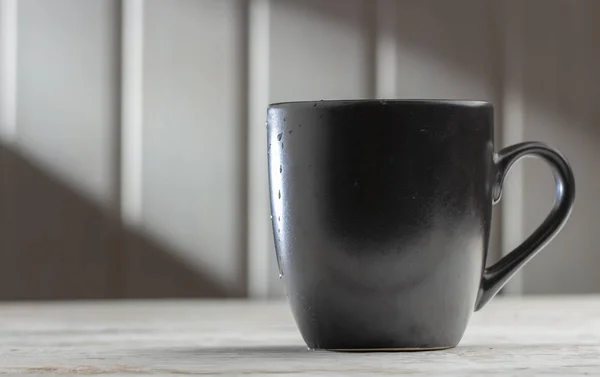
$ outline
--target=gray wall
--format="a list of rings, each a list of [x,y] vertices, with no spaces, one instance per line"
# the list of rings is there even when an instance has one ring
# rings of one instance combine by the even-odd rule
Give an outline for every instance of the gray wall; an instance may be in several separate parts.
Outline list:
[[[600,291],[600,278],[593,269],[600,261],[596,248],[596,208],[598,120],[600,48],[600,4],[595,0],[478,1],[406,0],[0,0],[0,284],[0,299],[33,298],[233,296],[272,297],[281,295],[271,238],[266,184],[264,120],[266,105],[273,101],[342,98],[473,98],[493,101],[496,106],[497,147],[533,138],[551,143],[569,157],[578,179],[578,199],[572,220],[546,251],[533,261],[507,290],[516,293],[563,293]],[[510,250],[539,223],[552,204],[551,172],[538,161],[526,161],[509,176],[504,199],[495,210],[491,262]]]
[[[600,230],[600,222],[597,216],[600,206],[596,196],[600,189],[600,70],[600,2],[594,0],[574,1],[537,1],[523,2],[523,14],[526,20],[536,20],[532,23],[524,22],[523,29],[523,138],[543,140],[561,150],[570,159],[577,181],[577,199],[572,218],[563,231],[539,258],[529,265],[523,276],[525,293],[545,293],[549,292],[566,293],[578,292],[585,293],[600,291],[600,275],[597,269],[600,264],[600,243],[596,236]],[[522,212],[525,234],[529,233],[543,218],[550,208],[553,195],[552,179],[540,161],[525,161],[523,187],[524,195]]]

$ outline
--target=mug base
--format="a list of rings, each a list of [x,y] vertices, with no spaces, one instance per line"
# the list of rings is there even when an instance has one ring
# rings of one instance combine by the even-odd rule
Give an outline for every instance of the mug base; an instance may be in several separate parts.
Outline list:
[[[431,351],[444,350],[453,348],[456,346],[441,346],[437,347],[419,347],[397,348],[360,348],[338,349],[326,349],[327,351],[338,352],[355,352],[359,353],[368,352],[410,352]]]

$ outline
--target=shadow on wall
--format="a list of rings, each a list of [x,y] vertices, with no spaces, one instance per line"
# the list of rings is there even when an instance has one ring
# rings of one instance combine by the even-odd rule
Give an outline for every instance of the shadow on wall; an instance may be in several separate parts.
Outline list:
[[[512,139],[543,141],[560,150],[569,159],[577,181],[577,197],[573,213],[565,227],[541,254],[524,268],[523,292],[529,294],[563,294],[600,292],[600,274],[596,271],[600,261],[597,214],[600,209],[597,194],[600,189],[598,170],[600,134],[598,123],[600,116],[600,75],[597,68],[600,64],[600,17],[600,0],[567,1],[563,0],[507,0],[492,2],[473,0],[409,0],[403,1],[385,0],[376,4],[394,4],[393,24],[385,32],[393,34],[395,43],[395,89],[398,97],[491,99],[499,115],[497,131],[512,129],[504,134]],[[522,206],[511,211],[520,217],[523,237],[533,231],[543,220],[551,209],[555,190],[548,167],[533,158],[521,163],[523,200]],[[340,25],[348,24],[343,12],[337,11],[333,1],[308,0],[304,1],[283,0],[274,3],[297,12],[299,18],[324,17]],[[504,99],[517,104],[507,120],[502,118]],[[522,241],[516,239],[501,246],[510,250]],[[523,122],[523,127],[507,123],[513,118]],[[497,149],[510,141],[497,138]],[[295,74],[301,76],[306,73],[296,69]],[[500,218],[495,218],[492,224],[498,224]]]
[[[45,172],[12,148],[0,145],[0,300],[122,298],[207,297],[221,297],[227,295],[224,289],[175,258],[176,252],[165,247],[143,234],[123,226],[118,215],[109,213]]]
[[[525,105],[537,112],[545,112],[566,122],[577,113],[577,106],[588,108],[598,101],[589,94],[597,95],[597,69],[599,54],[597,38],[600,27],[597,21],[600,10],[600,2],[595,0],[583,0],[579,2],[535,0],[524,2],[509,0],[494,2],[484,2],[477,0],[447,0],[392,1],[394,11],[394,26],[386,25],[380,31],[394,36],[396,43],[396,89],[398,98],[444,98],[490,100],[499,108],[504,77],[506,48],[510,48],[516,65],[522,69]],[[339,1],[306,0],[301,2],[289,0],[275,2],[276,7],[283,8],[301,18],[321,17],[332,23],[350,28],[351,17],[341,10]],[[512,25],[522,29],[510,41],[506,40],[508,33],[506,28]],[[366,10],[375,3],[362,1],[365,17],[374,17],[375,13]],[[521,13],[511,25],[508,21],[517,10]],[[378,27],[372,19],[367,25],[372,28]],[[299,57],[307,52],[299,51]]]

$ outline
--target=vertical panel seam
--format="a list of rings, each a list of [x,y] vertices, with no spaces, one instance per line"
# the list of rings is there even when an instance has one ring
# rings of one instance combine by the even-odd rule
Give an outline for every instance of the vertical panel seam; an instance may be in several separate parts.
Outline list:
[[[376,22],[375,41],[376,45],[375,52],[375,94],[377,98],[383,98],[394,99],[397,95],[396,84],[397,76],[397,50],[396,19],[396,4],[395,0],[377,0],[375,13]]]
[[[249,0],[240,0],[238,16],[241,24],[236,35],[236,42],[239,49],[237,53],[239,60],[237,68],[240,82],[238,84],[238,98],[239,112],[238,117],[239,125],[238,132],[239,130],[238,146],[240,151],[238,160],[239,184],[238,191],[239,199],[239,218],[238,227],[240,234],[238,248],[240,254],[239,265],[240,276],[239,280],[241,287],[239,292],[241,296],[248,297],[249,289],[248,285],[249,273],[249,204],[249,184],[249,163],[249,76]]]
[[[378,34],[377,25],[378,25],[377,14],[378,5],[376,1],[368,0],[363,0],[361,4],[362,7],[363,27],[364,38],[366,46],[363,60],[364,68],[364,87],[363,91],[367,98],[375,98],[377,94],[377,38]]]
[[[248,165],[248,281],[248,293],[251,298],[267,298],[269,294],[269,273],[271,273],[271,252],[273,248],[270,234],[268,188],[266,173],[266,133],[265,129],[266,107],[269,101],[269,71],[270,5],[269,0],[251,0],[249,4],[248,34],[249,38],[249,53],[248,60],[249,66],[248,111],[249,119],[248,128],[249,132]]]
[[[13,141],[16,136],[17,128],[17,43],[18,21],[18,9],[17,0],[0,0],[0,36],[2,39],[0,43],[1,48],[0,55],[2,62],[2,70],[0,74],[0,80],[2,93],[0,107],[0,135],[5,143]]]
[[[521,7],[518,1],[509,1],[502,3],[502,12],[500,12],[503,47],[502,52],[502,90],[500,110],[502,144],[509,145],[522,141],[524,133],[523,57],[520,42],[523,38],[522,9],[513,10],[515,6]],[[511,250],[507,248],[511,245],[517,245],[524,241],[523,201],[524,181],[521,166],[516,166],[512,169],[510,178],[506,181],[504,190],[504,199],[500,202],[501,210],[501,249],[502,255],[507,255]],[[523,291],[523,280],[520,272],[507,284],[504,291],[510,294],[520,295]]]
[[[123,0],[122,7],[122,33],[121,102],[121,218],[128,225],[140,225],[142,213],[142,157],[143,119],[143,44],[144,22],[144,0]]]

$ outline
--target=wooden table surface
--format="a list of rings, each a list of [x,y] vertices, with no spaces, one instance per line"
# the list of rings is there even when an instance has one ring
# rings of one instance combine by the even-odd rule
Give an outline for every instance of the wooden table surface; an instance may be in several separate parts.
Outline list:
[[[407,353],[344,353],[307,351],[301,339],[285,302],[207,301],[138,301],[59,303],[6,303],[0,305],[0,374],[21,375],[163,375],[260,375],[331,376],[424,375],[463,376],[468,375],[556,374],[567,375],[600,374],[600,296],[580,296],[512,299],[496,298],[482,311],[473,315],[466,334],[459,346],[451,350]]]

